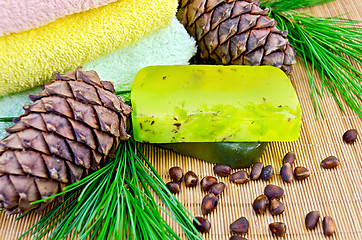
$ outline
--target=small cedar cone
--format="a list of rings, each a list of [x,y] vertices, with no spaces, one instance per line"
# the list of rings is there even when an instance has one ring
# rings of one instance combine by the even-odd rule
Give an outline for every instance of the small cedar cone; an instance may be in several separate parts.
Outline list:
[[[177,17],[187,30],[195,39],[198,45],[198,52],[196,58],[198,63],[250,65],[256,66],[261,65],[271,65],[280,68],[290,74],[292,70],[292,65],[295,61],[295,50],[289,43],[287,39],[288,31],[280,31],[276,26],[276,21],[268,17],[269,9],[262,9],[259,5],[259,1],[247,0],[180,0],[180,5]]]
[[[112,82],[101,81],[95,71],[82,71],[80,67],[64,74],[55,73],[55,80],[44,85],[41,93],[29,96],[33,103],[24,107],[25,113],[12,121],[16,124],[6,130],[10,134],[0,141],[0,208],[4,208],[9,213],[23,213],[35,208],[41,211],[51,200],[38,204],[30,205],[31,202],[45,198],[63,191],[65,186],[78,181],[87,175],[89,171],[96,171],[106,161],[107,156],[114,157],[118,146],[121,140],[126,140],[130,137],[126,131],[126,117],[132,110],[120,97],[116,96]]]

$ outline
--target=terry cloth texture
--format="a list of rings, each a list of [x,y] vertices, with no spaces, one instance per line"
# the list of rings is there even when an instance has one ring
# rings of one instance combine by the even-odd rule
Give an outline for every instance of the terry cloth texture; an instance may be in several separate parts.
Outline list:
[[[187,64],[190,59],[196,52],[196,44],[193,38],[188,35],[182,24],[180,24],[176,18],[174,18],[171,25],[167,28],[160,30],[156,33],[140,41],[139,43],[123,49],[116,51],[98,59],[84,66],[84,70],[95,70],[99,75],[102,80],[106,80],[114,82],[115,88],[117,91],[126,90],[130,90],[130,85],[138,70],[144,67],[152,65],[178,65]]]
[[[115,82],[116,91],[129,90],[132,82],[137,71],[145,66],[156,65],[177,65],[188,64],[189,59],[195,54],[196,48],[194,39],[190,37],[182,25],[174,18],[171,25],[154,33],[137,43],[126,48],[114,52],[84,66],[84,69],[90,70],[93,69],[97,71],[101,79]],[[41,91],[40,87],[23,92],[0,97],[0,117],[17,117],[23,113],[22,106],[31,102],[28,97],[29,93],[37,93]],[[5,128],[11,126],[13,123],[4,123],[0,122],[0,139],[6,135]]]
[[[0,38],[0,96],[14,92],[25,90],[42,84],[49,80],[54,71],[65,72],[95,60],[118,49],[126,47],[139,41],[148,35],[170,24],[172,17],[175,16],[178,0],[121,0],[98,8],[67,16],[41,27],[23,32],[4,36]]]
[[[6,35],[23,31],[42,26],[54,21],[59,18],[69,15],[105,5],[116,0],[14,0],[0,0],[0,37]]]

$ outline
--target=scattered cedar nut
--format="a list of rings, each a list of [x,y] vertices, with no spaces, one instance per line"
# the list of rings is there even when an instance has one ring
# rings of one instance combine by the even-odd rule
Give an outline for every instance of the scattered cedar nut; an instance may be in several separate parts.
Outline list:
[[[267,181],[271,179],[274,175],[274,171],[272,166],[270,165],[265,166],[262,170],[261,174],[261,178],[265,181]]]
[[[296,156],[294,152],[292,151],[289,152],[284,156],[283,161],[283,165],[287,163],[288,163],[292,166],[294,163],[296,159]]]
[[[216,184],[218,181],[215,177],[211,176],[207,176],[202,179],[200,185],[201,183],[201,187],[203,191],[208,191],[212,185]]]
[[[330,169],[336,167],[340,164],[339,160],[334,156],[330,156],[326,158],[321,162],[321,167],[325,169]]]
[[[356,129],[351,129],[347,131],[343,134],[343,140],[348,144],[353,144],[357,138],[358,134]]]
[[[248,240],[246,238],[239,236],[233,235],[235,236],[232,236],[228,239],[231,240]]]
[[[263,163],[259,162],[257,162],[253,164],[250,175],[251,180],[256,180],[260,177],[263,167]]]
[[[231,181],[238,184],[243,184],[249,182],[250,180],[249,174],[246,171],[242,170],[237,172],[236,172],[231,175],[230,178]]]
[[[305,225],[307,229],[311,230],[315,228],[316,227],[320,217],[320,215],[319,211],[314,211],[310,212],[306,215],[305,220]]]
[[[283,181],[289,183],[293,181],[293,171],[291,165],[289,163],[285,163],[282,167],[280,171],[280,174]]]
[[[248,232],[249,228],[249,224],[248,220],[244,217],[242,217],[238,219],[231,224],[230,227],[231,232],[239,234],[244,234]]]
[[[199,223],[198,223],[194,220],[193,219],[193,224],[198,231],[202,233],[206,233],[210,231],[211,225],[208,219],[201,217],[195,217]]]
[[[294,168],[294,174],[295,178],[299,180],[303,180],[309,177],[310,175],[310,171],[306,168],[301,166]]]
[[[184,179],[186,188],[187,187],[193,187],[197,185],[198,181],[198,177],[193,171],[189,171],[185,174]]]
[[[166,184],[167,188],[169,189],[171,193],[179,193],[181,189],[181,184],[178,182],[169,182],[167,183]]]
[[[223,192],[226,186],[223,182],[218,182],[220,183],[217,183],[210,187],[212,188],[209,189],[209,193],[211,193],[215,195],[216,196],[217,196]]]
[[[286,232],[286,225],[284,223],[280,222],[275,222],[270,224],[269,223],[269,228],[271,232],[277,236],[282,237],[284,237]]]
[[[220,165],[218,164],[214,166],[214,173],[219,176],[224,177],[225,177],[230,175],[232,170],[229,166],[225,165]]]
[[[179,167],[173,167],[169,169],[169,174],[171,178],[174,182],[180,182],[183,176],[183,172],[181,168]]]
[[[269,200],[267,196],[265,195],[259,195],[254,201],[252,205],[254,210],[256,214],[262,214],[266,212],[267,207],[269,203]]]
[[[326,216],[323,220],[323,229],[324,235],[329,236],[333,235],[335,233],[336,227],[334,221],[330,216]]]
[[[283,203],[277,199],[275,198],[274,198],[270,200],[269,206],[269,210],[272,215],[277,215],[281,214],[285,211],[285,207]]]
[[[210,193],[203,198],[201,206],[202,214],[205,215],[209,214],[210,213],[216,209],[218,203],[218,199],[217,198],[214,194]]]
[[[266,195],[269,199],[276,198],[280,199],[280,198],[284,196],[284,191],[281,187],[274,185],[270,184],[266,186],[264,190],[264,195]]]

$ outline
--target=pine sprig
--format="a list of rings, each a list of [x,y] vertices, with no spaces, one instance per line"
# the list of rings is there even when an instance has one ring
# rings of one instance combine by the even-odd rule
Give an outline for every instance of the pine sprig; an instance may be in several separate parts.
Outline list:
[[[333,97],[341,109],[345,111],[339,96],[341,96],[347,105],[357,113],[362,119],[362,74],[353,64],[362,64],[362,22],[337,17],[323,18],[300,13],[291,10],[295,8],[290,0],[279,0],[277,1],[264,1],[262,6],[272,8],[271,15],[278,23],[278,27],[289,32],[288,37],[289,41],[303,61],[307,69],[311,88],[311,93],[317,116],[319,111],[323,115],[318,96],[322,96],[326,89]],[[295,6],[300,7],[312,6],[315,4],[330,2],[330,0],[316,0],[312,1],[302,0],[293,1]],[[321,89],[316,86],[314,72],[316,71],[320,74],[322,87]]]
[[[202,239],[192,223],[189,212],[185,208],[169,191],[164,183],[151,164],[140,150],[135,141],[131,140],[121,143],[116,158],[112,160],[104,167],[78,182],[67,186],[65,192],[37,201],[41,202],[66,193],[65,201],[59,204],[38,221],[35,225],[20,237],[21,238],[30,233],[34,239],[40,239],[48,233],[48,239],[63,239],[73,233],[73,239],[119,239],[166,239],[181,239],[161,216],[160,211],[164,211],[180,225],[189,239]],[[161,208],[154,198],[154,193],[168,209]]]
[[[262,0],[262,5],[271,9],[274,13],[277,12],[283,12],[292,10],[300,8],[308,7],[326,3],[334,1],[335,0]]]

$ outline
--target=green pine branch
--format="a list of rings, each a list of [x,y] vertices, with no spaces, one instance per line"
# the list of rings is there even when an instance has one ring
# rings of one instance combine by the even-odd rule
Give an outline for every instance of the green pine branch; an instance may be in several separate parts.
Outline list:
[[[180,238],[161,216],[161,211],[165,212],[182,227],[188,239],[202,239],[192,223],[191,215],[185,208],[169,191],[165,184],[137,145],[138,144],[133,139],[121,143],[116,158],[112,160],[104,167],[85,178],[67,187],[64,192],[36,202],[41,202],[66,193],[65,201],[55,206],[31,228],[18,239],[30,234],[35,239],[40,239],[48,234],[48,239],[63,239],[72,234],[74,239],[95,239],[99,240],[112,239],[131,239],[140,240],[147,239],[151,240],[158,239],[172,240]],[[154,193],[165,206],[165,209],[160,207],[154,197]]]
[[[310,1],[304,0],[278,0],[276,1],[265,1],[262,3],[264,7],[270,7],[272,10],[270,14],[277,22],[280,29],[288,31],[288,40],[302,59],[305,66],[308,72],[311,89],[311,96],[318,116],[318,110],[323,115],[319,100],[326,90],[331,94],[341,109],[345,111],[339,96],[341,96],[345,103],[352,109],[362,118],[362,74],[354,65],[362,65],[362,22],[338,17],[323,18],[300,13],[293,10],[292,9],[330,2],[332,0],[314,0]],[[314,72],[316,71],[320,74],[322,88],[320,89],[316,86]]]

